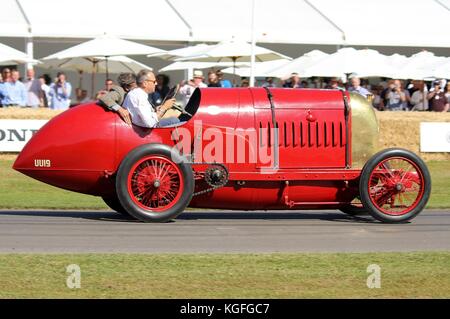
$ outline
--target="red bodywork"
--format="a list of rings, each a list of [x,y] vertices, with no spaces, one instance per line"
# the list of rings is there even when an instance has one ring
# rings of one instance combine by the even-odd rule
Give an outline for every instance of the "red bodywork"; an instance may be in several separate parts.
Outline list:
[[[274,209],[338,207],[353,200],[358,193],[358,182],[360,170],[351,169],[351,116],[345,117],[344,94],[350,99],[347,93],[335,90],[271,89],[274,109],[271,105],[266,89],[261,88],[229,89],[212,88],[196,90],[187,108],[194,116],[180,127],[148,129],[127,125],[114,113],[107,111],[95,104],[88,104],[75,107],[55,117],[36,133],[23,150],[14,165],[14,169],[43,182],[69,190],[103,197],[114,192],[114,178],[121,161],[133,149],[146,143],[160,143],[172,146],[180,142],[180,130],[188,130],[192,137],[190,144],[194,146],[193,153],[207,146],[195,142],[196,128],[201,121],[203,131],[211,126],[225,134],[229,131],[252,129],[258,132],[257,147],[266,147],[273,154],[278,153],[277,159],[270,168],[262,161],[238,163],[229,154],[232,149],[236,155],[236,140],[232,143],[224,143],[223,148],[223,162],[229,172],[229,180],[226,186],[193,198],[190,207],[241,209]],[[200,179],[195,186],[195,192],[208,187]],[[242,138],[248,149],[256,147],[250,139]],[[194,171],[202,172],[206,165],[193,165]],[[274,127],[278,128],[278,140],[274,139]]]

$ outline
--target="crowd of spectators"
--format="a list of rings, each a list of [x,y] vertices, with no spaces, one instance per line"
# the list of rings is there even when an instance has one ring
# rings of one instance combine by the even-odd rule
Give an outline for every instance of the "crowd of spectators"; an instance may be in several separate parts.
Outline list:
[[[72,88],[70,83],[66,81],[65,73],[59,72],[54,82],[52,82],[49,74],[44,74],[36,79],[34,69],[27,69],[25,78],[21,77],[19,70],[15,69],[11,69],[6,67],[0,72],[0,107],[28,107],[32,108],[47,107],[53,109],[58,109],[63,110],[69,108],[72,99],[70,99]]]
[[[443,112],[450,111],[450,83],[445,80],[436,80],[430,83],[422,81],[404,81],[397,79],[382,79],[374,84],[373,80],[361,79],[355,75],[349,77],[349,81],[345,84],[340,78],[311,78],[302,80],[299,74],[293,72],[288,79],[280,80],[268,76],[262,81],[257,82],[256,86],[265,87],[343,89],[360,94],[371,101],[373,107],[381,111],[432,111]],[[18,70],[5,68],[0,72],[0,107],[8,107],[13,106],[37,108],[46,107],[53,109],[67,109],[73,104],[84,103],[90,101],[87,90],[76,89],[76,103],[71,103],[72,86],[66,79],[66,75],[62,72],[58,73],[56,78],[53,82],[48,74],[44,74],[36,79],[34,69],[27,70],[25,79],[22,79]],[[206,80],[202,70],[194,70],[193,78],[180,83],[180,95],[185,105],[196,88],[215,87],[229,88],[234,87],[249,87],[249,78],[242,77],[239,84],[233,83],[225,78],[220,70],[207,72]],[[156,90],[149,98],[151,105],[158,105],[163,102],[170,88],[170,78],[164,74],[156,75]],[[96,94],[95,98],[98,99],[110,91],[115,82],[108,78],[105,82],[105,87]]]
[[[430,111],[443,112],[450,111],[450,83],[443,79],[433,81],[428,83],[417,80],[405,81],[397,79],[382,79],[374,84],[365,79],[361,79],[355,75],[350,75],[347,85],[340,78],[311,78],[307,80],[302,80],[297,73],[292,73],[290,78],[277,82],[271,77],[266,77],[264,81],[256,85],[262,87],[306,88],[342,89],[357,93],[371,101],[373,107],[381,111]],[[247,87],[249,82],[247,78],[242,78],[240,87]]]

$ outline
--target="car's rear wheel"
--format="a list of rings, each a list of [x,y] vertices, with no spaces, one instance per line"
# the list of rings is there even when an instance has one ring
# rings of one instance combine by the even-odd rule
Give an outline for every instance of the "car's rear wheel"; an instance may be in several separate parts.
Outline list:
[[[383,222],[394,223],[405,222],[417,216],[424,208],[429,198],[431,190],[431,179],[430,174],[424,162],[416,155],[408,150],[400,149],[387,149],[376,154],[367,162],[362,171],[359,185],[361,201],[372,217]]]
[[[125,216],[129,217],[130,215],[123,207],[120,202],[117,196],[112,195],[110,196],[103,196],[102,198],[106,205],[113,210]]]
[[[165,222],[175,218],[185,209],[191,200],[194,188],[194,179],[191,165],[184,160],[181,155],[174,151],[168,146],[160,144],[149,144],[137,148],[128,154],[122,162],[117,173],[116,184],[116,189],[120,203],[129,214],[138,219],[145,222]]]

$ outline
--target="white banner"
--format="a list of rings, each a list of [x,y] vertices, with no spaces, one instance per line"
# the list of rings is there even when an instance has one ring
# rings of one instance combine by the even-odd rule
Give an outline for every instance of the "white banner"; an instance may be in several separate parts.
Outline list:
[[[0,152],[20,152],[25,145],[38,130],[49,121],[47,120],[0,120]]]
[[[450,152],[450,122],[421,122],[420,125],[420,152]]]

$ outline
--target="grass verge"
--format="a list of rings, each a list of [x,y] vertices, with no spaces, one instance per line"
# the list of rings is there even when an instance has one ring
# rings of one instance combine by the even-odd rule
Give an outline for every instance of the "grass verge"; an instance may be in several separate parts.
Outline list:
[[[416,253],[349,253],[315,254],[164,254],[153,255],[139,254],[112,254],[42,255],[12,254],[0,255],[0,298],[450,298],[450,252],[418,252]],[[78,264],[81,269],[81,289],[69,289],[66,285],[67,276],[66,267],[71,264]],[[381,288],[368,289],[367,284],[368,275],[367,267],[372,264],[381,266]]]
[[[101,198],[67,191],[48,185],[25,176],[17,172],[12,169],[13,159],[9,158],[4,159],[0,158],[0,208],[7,209],[108,209]],[[432,161],[427,163],[432,176],[432,194],[429,202],[427,208],[450,208],[450,163],[446,161]]]
[[[15,209],[13,208],[22,209],[108,209],[100,197],[86,195],[64,190],[51,186],[28,177],[12,169],[14,159],[0,159],[0,208]]]

